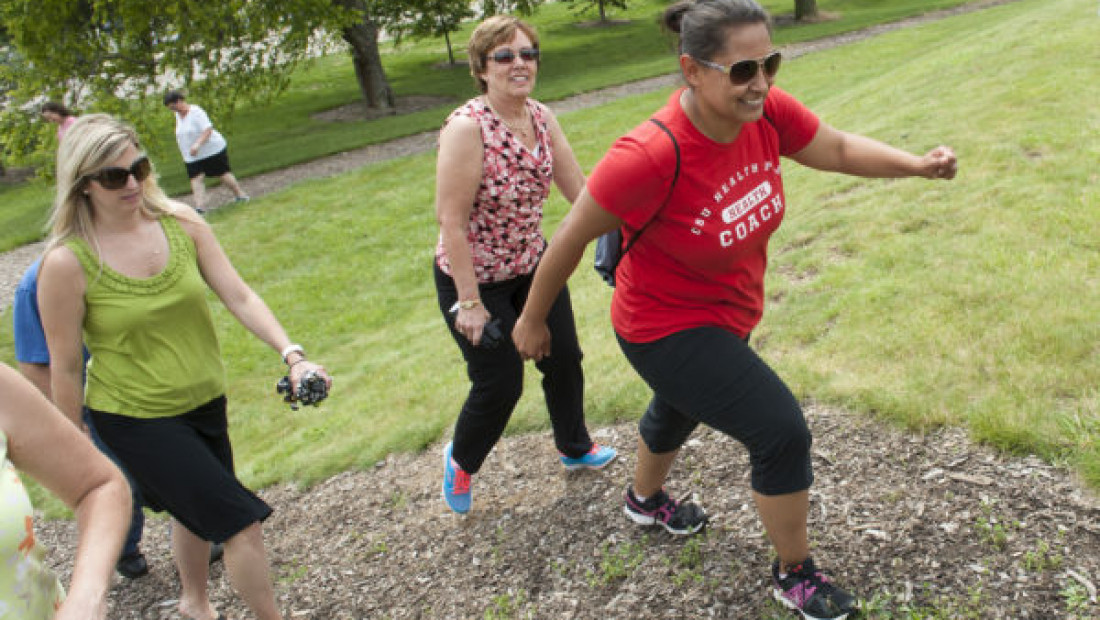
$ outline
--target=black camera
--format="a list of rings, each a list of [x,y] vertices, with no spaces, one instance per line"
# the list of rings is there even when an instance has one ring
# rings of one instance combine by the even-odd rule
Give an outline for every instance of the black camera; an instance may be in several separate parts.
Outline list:
[[[285,376],[279,381],[276,387],[277,393],[283,395],[284,402],[289,403],[292,410],[297,411],[300,405],[316,405],[328,396],[328,387],[324,378],[313,371],[308,371],[302,376],[296,389],[292,389],[289,377]]]
[[[500,343],[504,337],[499,319],[492,319],[484,325],[479,346],[490,349],[495,349]]]

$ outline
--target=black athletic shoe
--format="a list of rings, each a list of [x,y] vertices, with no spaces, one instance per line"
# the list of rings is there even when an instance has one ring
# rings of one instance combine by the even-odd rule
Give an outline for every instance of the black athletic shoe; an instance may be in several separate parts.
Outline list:
[[[701,506],[688,501],[675,501],[662,489],[655,496],[647,498],[645,502],[639,502],[633,493],[632,488],[628,487],[625,494],[624,513],[636,523],[643,525],[660,525],[672,534],[683,535],[696,533],[705,526],[709,518]]]
[[[778,560],[772,567],[773,587],[773,595],[775,599],[788,608],[797,612],[806,620],[843,620],[858,609],[857,601],[852,595],[831,583],[823,573],[815,567],[813,560],[808,558],[785,575],[780,576]]]
[[[136,579],[144,576],[149,573],[149,569],[145,556],[140,552],[125,556],[119,559],[116,565],[116,571],[124,577],[131,579]]]

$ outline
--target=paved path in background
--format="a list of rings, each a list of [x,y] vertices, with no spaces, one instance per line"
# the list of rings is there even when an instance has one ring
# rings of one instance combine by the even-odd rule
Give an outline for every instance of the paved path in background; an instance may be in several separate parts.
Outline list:
[[[255,198],[284,189],[302,180],[322,178],[338,175],[381,161],[427,152],[435,147],[438,132],[434,130],[301,163],[241,180],[244,190]],[[809,53],[837,47],[916,25],[1016,1],[1012,0],[980,0],[970,4],[812,41],[782,47],[786,59],[793,59]],[[679,74],[675,73],[614,86],[547,103],[557,114],[598,106],[624,97],[673,87],[680,82]],[[0,254],[0,311],[10,305],[14,291],[23,272],[43,251],[44,243],[38,242]],[[232,195],[227,189],[219,186],[207,190],[207,209],[215,209],[230,202]],[[190,202],[190,194],[175,197]]]

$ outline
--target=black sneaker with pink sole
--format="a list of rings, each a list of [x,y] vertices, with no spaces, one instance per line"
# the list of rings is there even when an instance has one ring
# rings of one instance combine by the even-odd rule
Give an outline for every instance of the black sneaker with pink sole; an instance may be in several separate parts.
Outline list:
[[[853,596],[831,582],[829,578],[815,566],[812,559],[807,559],[785,573],[780,573],[778,560],[772,567],[773,589],[774,598],[789,609],[796,611],[805,620],[843,620],[858,610],[858,602]]]
[[[634,522],[641,525],[660,525],[672,534],[681,535],[693,534],[704,528],[708,521],[708,517],[702,507],[692,502],[684,500],[678,501],[674,500],[662,489],[658,493],[642,502],[637,499],[632,490],[628,487],[625,494],[624,512]]]

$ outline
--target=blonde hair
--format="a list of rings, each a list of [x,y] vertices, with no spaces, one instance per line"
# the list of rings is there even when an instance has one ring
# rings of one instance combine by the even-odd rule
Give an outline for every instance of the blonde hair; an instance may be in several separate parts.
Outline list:
[[[472,34],[467,46],[467,55],[471,73],[481,93],[487,93],[488,85],[480,76],[486,69],[488,52],[495,47],[510,42],[515,36],[517,31],[522,31],[530,40],[533,47],[537,49],[539,45],[538,36],[533,26],[515,17],[502,15],[496,15],[486,19],[477,26]]]
[[[128,147],[141,148],[135,130],[127,124],[106,114],[92,114],[80,117],[62,137],[57,156],[55,198],[48,226],[50,231],[46,252],[74,238],[82,239],[94,248],[98,247],[93,228],[95,215],[91,201],[86,191],[89,181],[86,176],[103,168],[123,155]],[[168,198],[160,187],[154,170],[141,184],[143,199],[141,209],[146,216],[154,219],[168,214],[181,219],[196,221],[201,219],[189,207]]]

